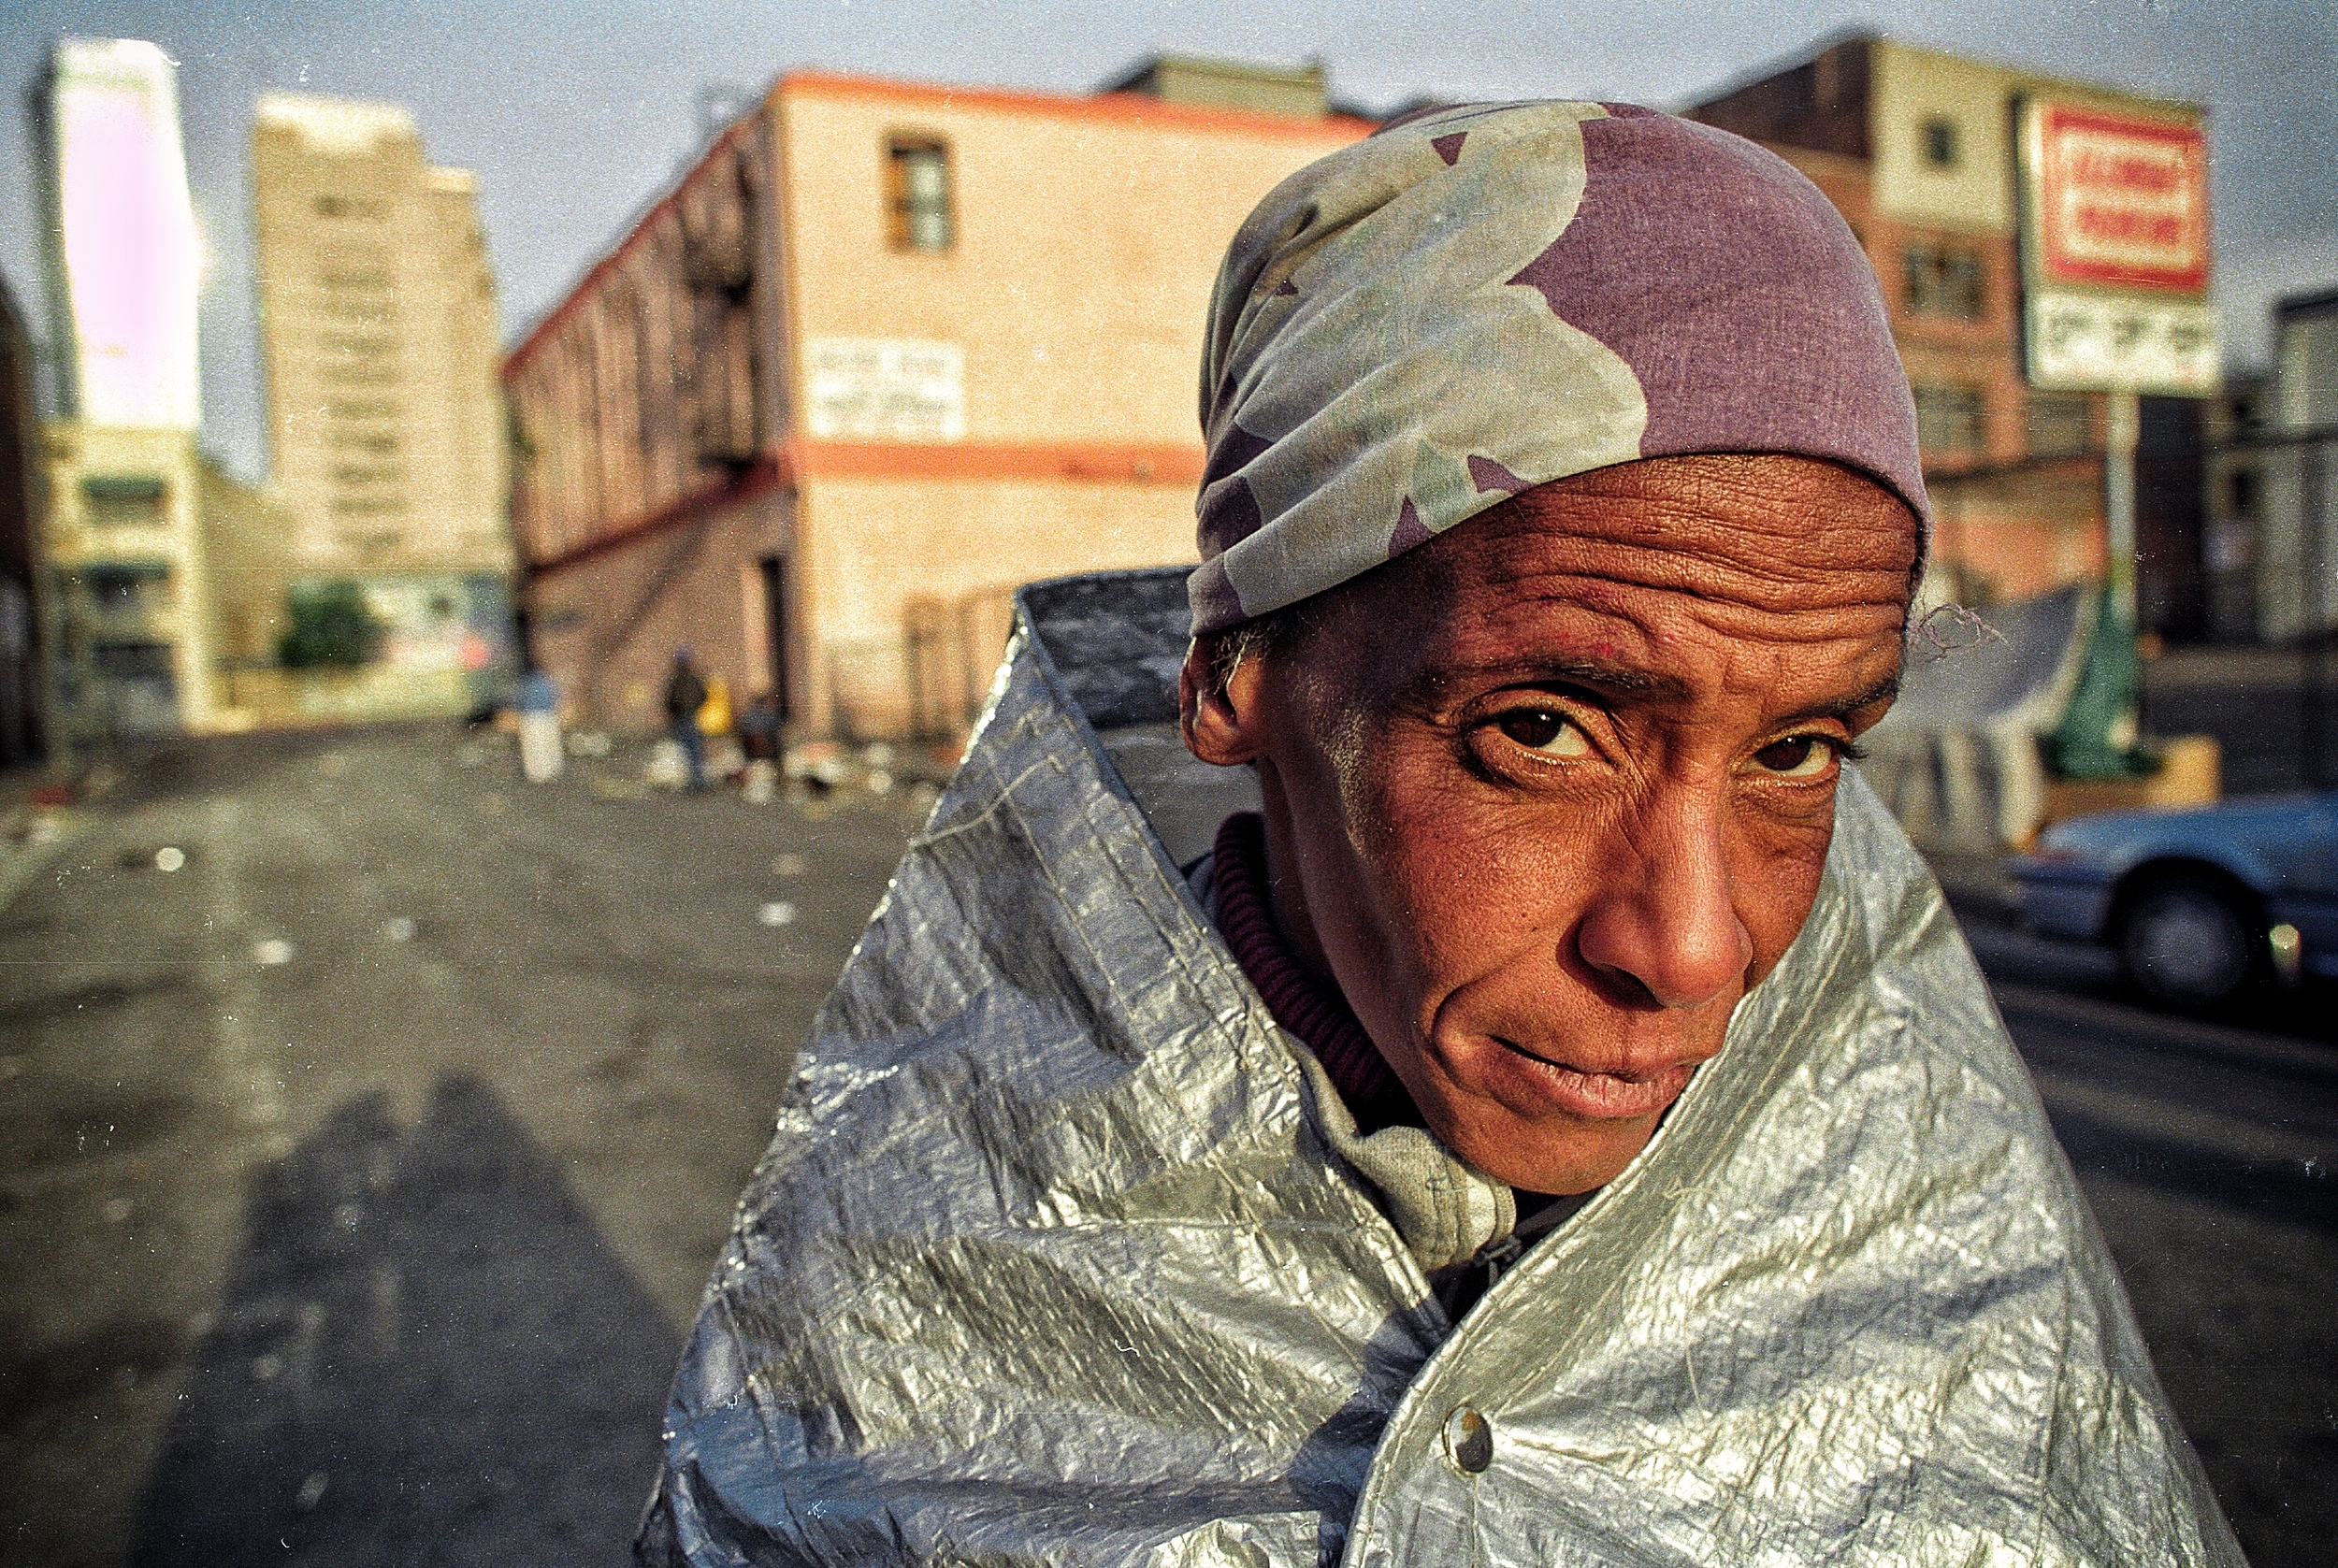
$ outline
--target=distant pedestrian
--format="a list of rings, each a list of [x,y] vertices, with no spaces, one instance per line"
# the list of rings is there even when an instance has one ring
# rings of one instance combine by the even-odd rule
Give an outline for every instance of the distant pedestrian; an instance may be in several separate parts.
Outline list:
[[[775,795],[778,765],[782,742],[783,723],[776,693],[766,691],[757,694],[737,719],[736,727],[745,762],[743,793],[746,800],[758,804],[766,803]]]
[[[514,702],[519,715],[520,755],[525,778],[531,784],[543,784],[558,777],[563,770],[564,755],[558,712],[558,688],[547,672],[539,668],[530,668],[520,679]]]
[[[677,647],[664,695],[671,737],[681,748],[686,764],[686,788],[694,793],[705,789],[704,740],[698,716],[709,695],[706,681],[696,666],[689,647]]]
[[[760,761],[774,762],[778,761],[782,722],[777,695],[766,690],[755,696],[744,712],[739,715],[735,726],[744,755],[749,762]]]

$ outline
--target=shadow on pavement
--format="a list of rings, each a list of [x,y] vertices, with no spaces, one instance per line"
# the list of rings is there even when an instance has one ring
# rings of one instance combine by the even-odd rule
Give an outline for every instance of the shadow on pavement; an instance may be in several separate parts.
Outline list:
[[[351,1102],[253,1185],[246,1244],[141,1499],[130,1562],[140,1565],[305,1562],[340,1564],[623,1562],[652,1475],[666,1386],[679,1348],[675,1332],[607,1247],[557,1172],[485,1084],[459,1076],[441,1080],[423,1120],[401,1133],[378,1093]]]

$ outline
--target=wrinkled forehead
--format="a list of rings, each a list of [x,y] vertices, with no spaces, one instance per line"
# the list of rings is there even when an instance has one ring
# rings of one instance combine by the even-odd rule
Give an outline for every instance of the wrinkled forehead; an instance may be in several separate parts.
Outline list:
[[[1635,670],[1659,681],[1686,638],[1711,651],[1800,650],[1803,669],[1822,673],[1831,659],[1864,689],[1896,667],[1918,548],[1914,515],[1900,498],[1868,478],[1825,461],[1769,455],[1645,460],[1534,488],[1414,551],[1298,607],[1301,670],[1346,703],[1400,703],[1430,685],[1537,661],[1589,660],[1627,686]]]
[[[1919,551],[1918,521],[1903,500],[1868,477],[1826,461],[1775,454],[1646,459],[1539,486],[1509,500],[1422,551],[1420,564],[1446,595],[1463,588],[1595,597],[1609,588],[1678,593],[1719,604],[1776,611],[1840,604],[1907,604]],[[1408,563],[1395,562],[1388,570],[1401,575]]]

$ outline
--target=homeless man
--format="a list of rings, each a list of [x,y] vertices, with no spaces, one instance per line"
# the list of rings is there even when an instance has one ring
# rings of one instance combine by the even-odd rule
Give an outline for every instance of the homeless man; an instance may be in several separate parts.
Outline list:
[[[1233,241],[1205,348],[1201,555],[1164,637],[1158,572],[1029,589],[991,709],[816,1023],[686,1351],[641,1553],[654,1563],[1310,1564],[2230,1563],[2240,1557],[2158,1389],[2106,1255],[1934,883],[1846,761],[1892,699],[1927,513],[1910,396],[1866,256],[1815,188],[1752,143],[1646,110],[1548,103],[1443,110],[1388,128],[1285,181]],[[1257,806],[1183,852],[1162,836],[1226,777],[1255,781]],[[1214,777],[1139,790],[1132,759],[1174,724]]]

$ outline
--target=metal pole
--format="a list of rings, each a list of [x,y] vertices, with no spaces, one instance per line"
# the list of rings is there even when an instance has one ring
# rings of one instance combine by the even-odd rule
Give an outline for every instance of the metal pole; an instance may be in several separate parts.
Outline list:
[[[2140,436],[2140,397],[2129,390],[2110,393],[2106,436],[2105,486],[2108,605],[2114,619],[2107,635],[2127,640],[2121,660],[2129,682],[2120,712],[2114,717],[2105,739],[2113,753],[2130,754],[2141,740],[2142,683],[2140,667],[2134,659],[2134,643],[2139,628],[2138,604],[2137,489],[2135,457]]]
[[[2114,391],[2109,395],[2104,478],[2107,527],[2107,580],[2117,610],[2129,629],[2137,626],[2136,499],[2135,454],[2140,434],[2140,398],[2133,391]]]
[[[2301,453],[2302,608],[2303,614],[2303,715],[2304,771],[2307,786],[2318,788],[2328,782],[2328,655],[2332,637],[2329,586],[2324,485],[2326,442],[2317,439],[2304,444]]]

